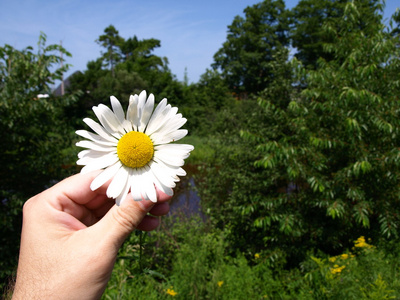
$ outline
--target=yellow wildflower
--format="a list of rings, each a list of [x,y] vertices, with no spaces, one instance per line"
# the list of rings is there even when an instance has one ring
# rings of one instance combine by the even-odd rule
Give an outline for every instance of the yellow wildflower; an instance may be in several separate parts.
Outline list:
[[[342,254],[341,257],[341,259],[345,260],[350,256],[347,254]]]
[[[218,281],[217,285],[219,286],[217,287],[221,287],[223,285],[224,281]]]
[[[260,258],[260,254],[258,253],[257,253],[254,255],[255,259],[259,259]]]
[[[365,240],[364,236],[362,236],[358,238],[355,242],[355,247],[360,247],[360,248],[365,246],[366,243]]]
[[[335,257],[331,257],[330,256],[329,261],[333,263],[336,261],[337,257],[333,256]]]
[[[334,274],[341,273],[342,271],[345,267],[345,266],[334,265],[334,268],[331,268],[331,273]]]
[[[373,246],[367,243],[366,244],[365,238],[366,237],[362,236],[360,237],[355,241],[354,246],[358,248],[372,248]]]
[[[174,292],[172,285],[171,287],[167,289],[166,293],[169,295],[173,296],[173,297],[177,295],[178,294],[175,290]]]

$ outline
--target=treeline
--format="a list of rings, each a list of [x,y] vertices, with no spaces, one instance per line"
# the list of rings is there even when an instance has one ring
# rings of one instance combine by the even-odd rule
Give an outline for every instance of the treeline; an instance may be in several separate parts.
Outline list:
[[[342,251],[361,235],[366,235],[376,241],[398,237],[399,162],[399,56],[398,26],[386,27],[382,19],[383,3],[379,1],[302,1],[291,11],[285,10],[282,1],[264,2],[245,9],[245,18],[237,17],[229,28],[227,40],[215,56],[215,63],[232,92],[236,87],[241,96],[258,101],[243,101],[236,105],[239,109],[226,114],[220,130],[215,131],[219,139],[209,139],[215,143],[213,166],[209,168],[200,191],[206,207],[219,227],[228,228],[235,250],[274,253],[279,250],[294,266],[301,262],[308,251],[317,249],[332,254]],[[289,46],[298,48],[294,59],[289,59]]]
[[[378,0],[301,0],[291,11],[286,8],[283,0],[266,0],[244,9],[244,16],[237,16],[228,27],[226,40],[214,56],[214,62],[197,83],[179,82],[168,67],[168,59],[154,55],[153,50],[162,45],[158,39],[123,38],[111,24],[96,41],[104,49],[96,60],[88,62],[87,69],[72,76],[67,93],[60,98],[51,94],[50,87],[68,69],[68,65],[51,72],[61,61],[59,53],[70,54],[59,45],[46,46],[44,33],[40,37],[36,53],[31,46],[21,51],[6,45],[0,49],[0,132],[3,145],[0,160],[1,231],[0,250],[0,276],[4,280],[15,271],[21,219],[21,208],[24,201],[53,182],[78,171],[75,166],[76,154],[74,130],[83,128],[82,119],[92,113],[89,108],[100,103],[109,104],[109,96],[114,95],[126,105],[130,95],[145,90],[154,94],[159,101],[165,96],[188,120],[189,138],[196,143],[191,162],[197,167],[196,184],[209,225],[206,236],[218,231],[224,239],[223,255],[253,262],[255,253],[269,265],[295,269],[313,253],[336,255],[348,250],[361,235],[370,238],[375,245],[390,244],[398,238],[400,186],[400,77],[400,40],[400,13],[396,13],[389,22],[383,20],[384,1]],[[171,245],[166,245],[171,260],[161,263],[149,258],[148,263],[160,273],[169,274],[173,269]],[[37,97],[49,93],[49,98]]]

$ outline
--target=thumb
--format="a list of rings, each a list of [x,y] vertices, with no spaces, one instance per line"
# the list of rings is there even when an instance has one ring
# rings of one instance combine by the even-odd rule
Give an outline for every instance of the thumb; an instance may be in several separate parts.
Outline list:
[[[99,233],[102,238],[103,242],[111,243],[115,246],[117,251],[131,232],[135,230],[155,204],[152,201],[148,200],[135,201],[131,199],[127,199],[122,202],[121,206],[114,205],[100,221],[95,224]]]

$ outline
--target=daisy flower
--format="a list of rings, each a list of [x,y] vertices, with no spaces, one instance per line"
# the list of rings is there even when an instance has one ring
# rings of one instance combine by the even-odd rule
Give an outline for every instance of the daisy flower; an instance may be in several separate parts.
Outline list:
[[[79,147],[88,148],[79,153],[77,164],[83,166],[81,173],[104,169],[92,182],[90,188],[95,190],[112,179],[107,189],[107,196],[116,200],[117,205],[120,205],[130,190],[133,200],[148,199],[156,203],[157,199],[155,187],[166,194],[172,196],[174,187],[179,180],[179,176],[185,176],[186,172],[182,168],[184,161],[194,148],[192,145],[172,143],[187,135],[187,130],[180,128],[188,121],[177,113],[179,109],[168,104],[165,98],[154,108],[155,99],[152,93],[148,97],[144,90],[138,95],[130,96],[128,108],[126,114],[117,98],[113,96],[109,97],[113,110],[102,104],[93,107],[93,111],[100,122],[100,124],[89,118],[83,120],[95,133],[80,129],[76,133],[86,139],[77,143]]]

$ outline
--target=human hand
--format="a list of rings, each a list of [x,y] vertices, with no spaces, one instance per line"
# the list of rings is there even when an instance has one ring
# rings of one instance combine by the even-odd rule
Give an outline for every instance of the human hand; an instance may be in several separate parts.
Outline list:
[[[23,209],[23,223],[20,253],[16,282],[13,299],[99,299],[104,291],[111,274],[119,249],[124,241],[133,230],[137,229],[148,231],[155,229],[158,225],[159,220],[155,216],[165,215],[169,210],[169,205],[166,201],[171,197],[157,191],[158,202],[154,203],[148,200],[138,201],[127,199],[119,207],[115,205],[114,200],[107,198],[106,194],[107,184],[95,191],[90,190],[90,183],[99,172],[92,172],[88,174],[77,174],[62,181],[51,188],[33,197],[26,202]]]

